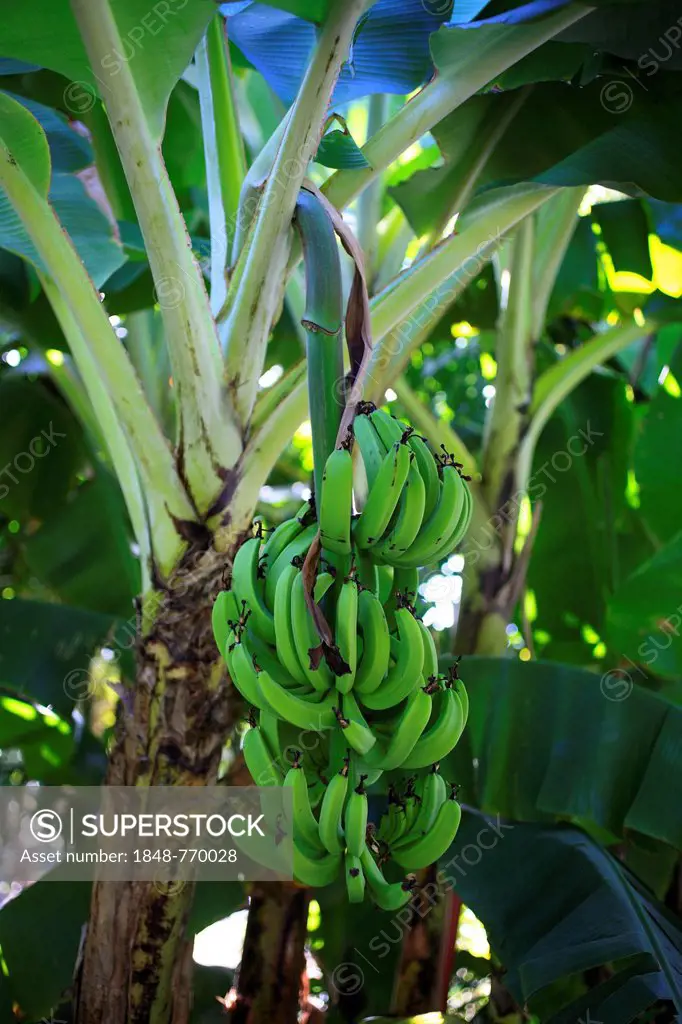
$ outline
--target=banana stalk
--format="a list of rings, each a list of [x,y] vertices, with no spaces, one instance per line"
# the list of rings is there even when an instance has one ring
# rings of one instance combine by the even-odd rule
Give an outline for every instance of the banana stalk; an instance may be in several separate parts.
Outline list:
[[[330,219],[317,198],[304,188],[300,194],[296,209],[296,225],[302,242],[306,275],[306,308],[302,322],[307,334],[308,392],[313,444],[315,494],[319,499],[324,468],[328,455],[334,450],[344,405],[343,390],[343,357],[340,335],[342,320],[342,289],[340,261],[334,230]]]

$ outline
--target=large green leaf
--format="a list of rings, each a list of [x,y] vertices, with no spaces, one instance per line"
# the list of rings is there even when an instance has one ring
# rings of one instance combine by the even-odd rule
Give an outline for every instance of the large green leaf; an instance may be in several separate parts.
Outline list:
[[[544,428],[536,450],[528,491],[532,503],[542,501],[542,513],[528,575],[528,584],[535,594],[538,613],[533,626],[549,636],[542,655],[559,660],[584,660],[590,653],[581,640],[581,628],[588,625],[600,635],[605,615],[605,602],[621,563],[618,557],[621,548],[631,544],[626,513],[627,452],[633,427],[633,405],[626,400],[625,382],[593,373],[564,401]],[[575,641],[577,658],[568,659],[555,645]]]
[[[644,205],[641,200],[633,199],[620,202],[600,203],[593,208],[592,216],[601,229],[602,237],[612,259],[615,271],[630,271],[650,280],[653,274],[649,248],[649,223]]]
[[[81,428],[70,411],[41,380],[32,382],[18,375],[5,377],[0,382],[0,401],[3,412],[3,429],[0,436],[0,514],[11,519],[40,521],[52,514],[63,504],[69,491],[75,484],[77,474],[85,468],[88,455],[83,441]]]
[[[23,538],[23,554],[29,568],[37,578],[68,603],[128,618],[132,612],[132,602],[140,587],[139,563],[132,553],[130,529],[121,493],[115,480],[101,467],[96,478],[81,485],[58,513],[46,520],[36,532]]]
[[[115,237],[110,222],[95,201],[88,194],[82,181],[74,175],[63,173],[52,173],[48,143],[43,128],[24,105],[4,93],[0,93],[0,135],[5,145],[12,151],[14,159],[42,198],[48,197],[52,207],[64,226],[96,286],[101,285],[124,261],[123,249]],[[46,270],[43,262],[19,217],[10,203],[4,190],[0,189],[0,246],[29,260],[40,270]]]
[[[619,862],[583,833],[571,828],[488,821],[476,812],[465,812],[457,839],[440,865],[455,857],[454,866],[446,870],[462,899],[485,924],[491,945],[506,967],[505,983],[519,1001],[537,1012],[544,1024],[572,1024],[584,1018],[603,1024],[623,1024],[661,1000],[670,1000],[677,1010],[682,1010],[682,929],[679,922]],[[568,977],[604,965],[606,979],[566,1004],[564,990],[555,984]],[[477,840],[487,831],[485,850]]]
[[[682,819],[674,810],[682,800],[682,708],[633,682],[625,675],[604,675],[550,662],[523,663],[514,657],[498,659],[472,658],[465,660],[462,673],[471,701],[468,735],[470,746],[452,755],[452,770],[466,782],[472,760],[475,767],[473,788],[465,793],[467,800],[486,812],[522,820],[574,819],[616,837],[638,833],[682,849]]]
[[[682,676],[682,531],[680,531],[621,583],[609,601],[607,625],[609,642],[615,650],[650,670],[652,674],[664,676]],[[634,671],[647,675],[644,668],[637,669],[633,666]]]
[[[75,701],[88,696],[88,669],[91,657],[98,647],[114,636],[117,620],[113,617],[78,608],[16,598],[11,600],[0,600],[0,685],[22,697],[52,708],[69,718]]]
[[[75,966],[89,907],[91,883],[55,880],[40,881],[26,888],[0,910],[0,946],[8,974],[8,983],[12,998],[28,1020],[56,1020],[60,1014],[53,1014],[61,1002],[61,997],[72,985]],[[36,960],[36,950],[40,950],[39,969]]]
[[[215,11],[213,0],[177,0],[168,4],[149,5],[148,0],[118,0],[112,7],[123,45],[121,53],[115,49],[105,57],[107,70],[113,75],[127,63],[135,79],[141,102],[156,138],[161,140],[166,104],[171,90],[188,64],[205,28]],[[28,61],[63,74],[74,83],[66,89],[65,102],[77,117],[88,111],[100,86],[97,70],[91,68],[72,13],[69,0],[35,0],[27,14],[30,23],[18,15],[16,9],[5,6],[0,10],[0,35],[2,50],[6,56]]]

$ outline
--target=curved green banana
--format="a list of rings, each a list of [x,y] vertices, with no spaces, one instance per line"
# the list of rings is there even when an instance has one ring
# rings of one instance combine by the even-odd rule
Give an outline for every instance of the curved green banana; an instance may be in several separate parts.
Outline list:
[[[470,489],[464,481],[462,485],[464,489],[465,499],[463,507],[461,511],[459,519],[452,532],[447,539],[438,549],[434,554],[432,560],[435,563],[447,558],[454,550],[460,541],[465,535],[470,523],[473,506],[473,500]]]
[[[272,648],[258,636],[249,630],[242,633],[241,642],[247,654],[258,671],[262,669],[266,671],[278,685],[294,692],[302,691],[307,692],[311,689],[307,683],[301,684],[291,676],[277,658],[276,650]]]
[[[336,879],[341,864],[342,858],[340,853],[333,854],[329,853],[318,858],[313,858],[294,838],[293,849],[293,859],[294,877],[301,884],[313,887],[322,887],[330,884]]]
[[[316,577],[313,592],[313,600],[318,605],[335,582],[335,575],[330,572],[319,572]]]
[[[380,541],[389,523],[398,503],[409,472],[410,465],[413,455],[406,444],[396,443],[387,453],[373,485],[370,490],[364,507],[354,526],[354,540],[359,548],[370,548]]]
[[[462,729],[464,729],[468,720],[469,710],[469,700],[467,691],[461,679],[456,678],[454,682],[454,687],[462,705],[464,721]]]
[[[297,761],[288,771],[284,780],[284,786],[291,788],[292,792],[294,836],[295,841],[300,837],[313,848],[319,847],[320,851],[325,852],[319,836],[318,824],[311,807],[307,778],[305,772]]]
[[[320,731],[333,728],[338,724],[334,709],[335,693],[327,695],[317,703],[305,699],[278,685],[272,678],[267,671],[263,670],[258,674],[258,681],[261,693],[271,710],[281,718],[305,730]]]
[[[360,903],[364,901],[365,887],[365,879],[360,858],[347,852],[345,855],[345,870],[346,886],[349,903]]]
[[[255,785],[260,786],[280,786],[282,782],[282,774],[272,760],[271,755],[263,736],[258,727],[250,727],[243,738],[243,748],[244,760]]]
[[[366,476],[368,492],[373,488],[386,454],[387,450],[380,440],[372,423],[368,416],[364,414],[356,415],[353,424],[353,432],[361,453]]]
[[[287,762],[281,743],[280,732],[280,719],[273,713],[269,710],[260,710],[258,717],[258,728],[264,740],[271,755],[273,763],[279,771],[283,772]]]
[[[324,658],[316,669],[311,667],[309,651],[313,648],[318,647],[321,642],[305,600],[303,574],[299,571],[293,582],[291,597],[291,617],[294,642],[299,662],[308,683],[317,690],[324,692],[334,687],[334,677]]]
[[[299,509],[294,517],[283,521],[274,529],[264,545],[261,558],[265,562],[266,568],[271,568],[278,557],[291,542],[302,532],[311,516],[314,518],[314,510],[310,502],[306,501]]]
[[[396,849],[411,841],[415,838],[429,832],[433,826],[440,808],[445,802],[447,798],[447,790],[445,781],[435,766],[426,778],[421,795],[421,801],[417,815],[408,836],[404,835],[393,841]]]
[[[460,700],[454,689],[450,687],[436,695],[434,701],[440,704],[436,719],[432,725],[425,730],[410,754],[403,762],[403,767],[407,769],[417,769],[426,767],[441,760],[456,746],[464,727],[464,715]]]
[[[223,657],[230,629],[229,621],[237,622],[239,618],[239,607],[234,593],[230,590],[224,590],[217,595],[212,608],[212,629],[217,648]]]
[[[338,691],[345,694],[352,689],[355,680],[357,665],[358,603],[358,589],[357,582],[352,576],[343,581],[337,603],[335,623],[335,640],[341,655],[350,668],[350,672],[335,677],[335,684]]]
[[[438,463],[434,454],[423,438],[417,434],[413,433],[408,437],[408,444],[414,453],[418,468],[425,485],[425,501],[424,518],[428,519],[437,504],[440,493],[440,479],[438,469]]]
[[[430,697],[422,688],[418,688],[409,698],[403,711],[395,722],[391,736],[387,743],[377,741],[370,751],[363,756],[363,764],[386,771],[401,767],[412,751],[419,739],[430,718],[432,701]]]
[[[359,694],[375,691],[381,684],[388,670],[390,655],[390,636],[383,608],[378,598],[371,591],[364,590],[359,593],[358,604],[358,626],[363,642],[363,651],[357,668],[354,687]]]
[[[408,608],[399,608],[394,612],[400,638],[396,662],[389,670],[380,686],[372,692],[360,692],[360,699],[365,706],[374,710],[388,709],[399,703],[420,685],[424,661],[424,649],[419,622]]]
[[[375,746],[376,738],[364,717],[352,692],[342,695],[342,706],[340,710],[339,724],[343,730],[344,742],[360,755],[365,755]]]
[[[365,845],[368,814],[368,802],[364,782],[366,775],[360,775],[358,785],[350,794],[347,800],[344,817],[344,832],[346,847],[350,854],[359,857],[362,850]]]
[[[455,467],[447,465],[442,468],[442,481],[439,500],[430,517],[423,524],[418,537],[403,556],[396,557],[395,564],[401,566],[420,566],[434,562],[435,556],[452,534],[459,520],[465,501],[465,485]]]
[[[294,640],[293,627],[291,617],[291,594],[294,581],[300,571],[293,565],[289,564],[282,572],[277,582],[274,605],[275,639],[277,656],[283,667],[296,682],[303,684],[308,681],[299,661]]]
[[[386,564],[390,564],[395,556],[400,556],[408,550],[419,534],[424,516],[425,504],[425,486],[414,459],[412,458],[405,484],[401,493],[394,526],[380,542],[371,549],[378,554]]]
[[[346,762],[340,772],[334,775],[326,788],[322,801],[319,817],[319,837],[326,850],[330,853],[337,853],[343,851],[342,830],[343,810],[345,803],[348,785],[348,766]]]
[[[307,554],[309,548],[318,531],[317,523],[315,522],[303,529],[300,533],[296,535],[272,563],[268,563],[265,582],[265,600],[268,607],[273,608],[274,604],[277,583],[280,575],[293,559]]]
[[[369,418],[386,450],[393,444],[401,440],[407,431],[411,430],[410,426],[405,422],[400,421],[384,409],[378,408],[370,413]]]
[[[405,905],[410,900],[414,881],[406,879],[402,882],[390,883],[386,880],[380,868],[376,863],[366,845],[359,858],[365,874],[366,881],[377,904],[382,910],[394,911]]]
[[[422,621],[418,619],[423,644],[424,656],[424,660],[422,674],[427,681],[435,679],[439,676],[438,654],[431,631],[426,627]]]
[[[272,613],[266,605],[260,575],[259,561],[261,541],[259,537],[252,537],[239,547],[232,566],[232,587],[239,602],[245,601],[250,614],[250,626],[269,643],[274,643],[275,639],[274,619]]]
[[[353,469],[351,452],[344,448],[338,448],[331,452],[326,462],[323,473],[319,509],[319,521],[322,546],[327,549],[340,554],[351,554],[350,529],[352,513]]]
[[[268,710],[268,705],[260,690],[258,674],[254,665],[252,657],[244,643],[236,641],[234,633],[230,632],[225,650],[225,658],[232,681],[247,702],[260,710]]]
[[[415,871],[433,864],[448,850],[456,835],[461,818],[461,808],[452,795],[443,803],[438,812],[431,828],[427,833],[418,837],[412,842],[400,847],[392,855],[398,864],[409,870]]]

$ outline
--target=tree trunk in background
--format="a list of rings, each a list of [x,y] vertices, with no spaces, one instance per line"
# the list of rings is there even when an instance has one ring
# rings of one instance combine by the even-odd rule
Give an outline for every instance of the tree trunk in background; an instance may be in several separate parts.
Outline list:
[[[136,685],[120,700],[114,745],[105,782],[112,786],[200,786],[215,783],[224,744],[233,722],[233,708],[221,659],[217,659],[211,624],[211,607],[222,580],[227,556],[212,551],[208,534],[190,549],[167,589],[155,593],[159,600],[152,630],[138,642]],[[194,891],[191,883],[178,888],[157,883],[139,882],[131,883],[95,883],[76,1000],[78,1024],[186,1024],[189,1018],[191,990],[187,984],[188,942],[184,934]]]
[[[309,895],[308,890],[284,883],[254,883],[251,889],[247,930],[237,981],[237,995],[229,1016],[231,1024],[297,1024],[303,973],[305,968],[304,948],[306,936]]]

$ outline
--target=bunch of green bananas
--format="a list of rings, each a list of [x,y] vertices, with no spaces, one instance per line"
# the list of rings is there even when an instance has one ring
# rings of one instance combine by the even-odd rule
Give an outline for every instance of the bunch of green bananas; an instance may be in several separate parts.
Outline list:
[[[405,424],[369,403],[361,403],[354,419],[352,431],[361,456],[367,483],[367,497],[359,516],[353,517],[353,466],[351,436],[346,445],[333,451],[325,464],[319,512],[322,543],[329,550],[343,555],[350,552],[352,542],[359,550],[368,552],[375,563],[407,568],[417,568],[446,558],[463,538],[471,518],[472,498],[460,465],[450,454],[435,455],[425,440]]]
[[[366,887],[378,906],[393,910],[409,901],[413,878],[391,877],[397,871],[414,871],[435,861],[451,844],[459,823],[459,805],[435,766],[455,747],[467,721],[468,697],[455,667],[446,678],[439,673],[435,641],[415,612],[418,577],[423,535],[427,534],[430,554],[449,553],[469,515],[468,490],[454,463],[436,460],[421,440],[398,424],[401,438],[385,448],[361,515],[352,519],[352,468],[349,448],[337,449],[327,461],[318,520],[323,549],[311,597],[333,632],[333,647],[322,643],[306,600],[303,561],[319,531],[311,502],[264,539],[260,524],[239,548],[233,563],[230,589],[219,594],[213,608],[213,632],[233,682],[251,709],[242,747],[246,764],[257,786],[291,786],[293,799],[294,875],[301,884],[319,886],[331,883],[344,867],[349,900],[363,900]],[[400,770],[412,771],[404,800],[393,785],[387,812],[377,827],[369,821],[366,787]],[[370,481],[369,447],[359,436],[398,421],[365,406],[354,422],[366,421],[356,433]],[[434,472],[429,505],[415,446],[424,448]],[[383,467],[395,464],[398,451],[408,470],[402,479]],[[443,509],[444,495],[457,506],[448,519]],[[393,551],[396,532],[401,536],[401,558]],[[378,494],[385,496],[386,510],[378,517]],[[402,520],[411,519],[409,544]],[[350,471],[339,472],[340,454]],[[368,510],[378,525],[367,527]],[[415,506],[411,489],[420,497]]]

